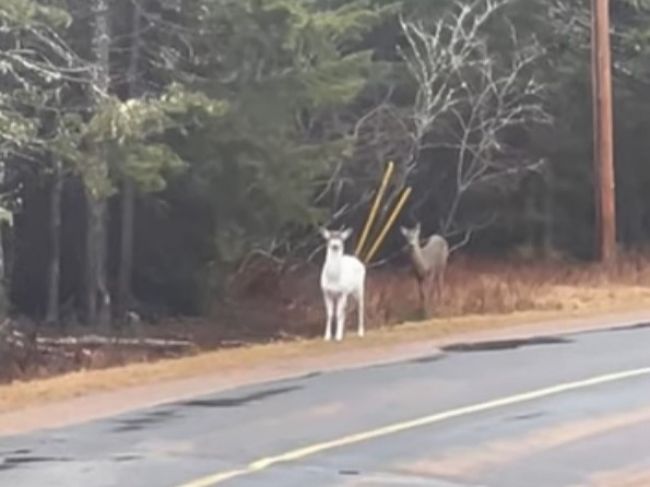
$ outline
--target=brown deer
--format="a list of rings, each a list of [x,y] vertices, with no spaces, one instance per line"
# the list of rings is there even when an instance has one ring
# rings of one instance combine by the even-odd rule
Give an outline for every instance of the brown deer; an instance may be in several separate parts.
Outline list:
[[[432,313],[431,298],[435,289],[436,301],[440,299],[444,282],[444,275],[450,251],[448,243],[444,237],[436,234],[429,237],[426,244],[421,248],[420,243],[420,225],[419,223],[412,229],[401,227],[400,229],[408,243],[410,256],[417,280],[421,306],[426,316],[430,317]]]

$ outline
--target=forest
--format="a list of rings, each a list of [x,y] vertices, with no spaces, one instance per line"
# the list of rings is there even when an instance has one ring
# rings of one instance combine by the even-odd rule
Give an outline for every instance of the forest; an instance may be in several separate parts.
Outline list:
[[[412,285],[399,226],[422,225],[423,234],[443,234],[454,248],[445,298],[438,314],[481,313],[564,306],[556,300],[535,301],[547,283],[602,279],[595,268],[590,3],[586,0],[37,0],[0,0],[0,104],[1,204],[0,307],[4,318],[34,323],[40,333],[78,329],[124,332],[136,322],[187,330],[191,323],[201,345],[282,335],[320,333],[324,316],[316,279],[324,254],[318,227],[352,228],[357,239],[388,162],[397,168],[379,217],[384,220],[405,186],[414,189],[405,209],[370,265],[369,320],[384,324],[412,317],[408,296]],[[644,248],[650,236],[650,166],[644,162],[650,147],[650,32],[650,0],[611,0],[618,238],[622,259],[614,279],[644,280]]]

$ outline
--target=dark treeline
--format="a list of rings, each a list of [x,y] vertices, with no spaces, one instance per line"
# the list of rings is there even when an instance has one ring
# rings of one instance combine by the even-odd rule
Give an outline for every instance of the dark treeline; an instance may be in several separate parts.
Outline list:
[[[128,310],[145,303],[170,313],[198,313],[222,291],[228,275],[251,255],[260,254],[276,260],[314,258],[320,242],[314,225],[361,227],[387,161],[395,161],[397,169],[384,213],[406,185],[414,189],[401,223],[421,221],[425,231],[439,231],[457,243],[471,232],[470,250],[489,254],[524,250],[535,256],[592,257],[593,217],[589,1],[579,0],[0,0],[0,147],[1,155],[3,312],[22,312],[51,323],[73,320],[100,325],[123,321]],[[642,245],[650,235],[649,165],[650,83],[650,1],[612,0],[616,119],[615,126],[620,241],[628,245]],[[380,259],[394,254],[403,244],[395,232],[381,249]]]

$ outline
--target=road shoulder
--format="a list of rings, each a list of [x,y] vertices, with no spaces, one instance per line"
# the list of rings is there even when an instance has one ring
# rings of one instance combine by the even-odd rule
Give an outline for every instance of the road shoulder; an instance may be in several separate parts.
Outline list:
[[[161,380],[102,392],[94,391],[72,398],[50,400],[45,392],[39,396],[39,390],[46,391],[45,385],[38,383],[17,385],[31,391],[32,403],[0,413],[0,435],[22,434],[35,430],[62,427],[117,415],[131,411],[253,384],[296,377],[317,372],[328,372],[408,360],[439,353],[440,348],[452,343],[510,339],[522,339],[534,336],[547,336],[629,326],[650,321],[650,309],[588,316],[561,318],[556,317],[532,319],[522,315],[520,321],[512,320],[495,329],[456,332],[452,329],[439,336],[427,339],[426,324],[421,325],[422,333],[412,333],[402,341],[397,328],[380,336],[370,335],[367,340],[350,340],[341,344],[324,345],[315,341],[281,345],[264,361],[255,363],[233,362],[212,372],[181,379]],[[92,371],[98,378],[110,381],[113,371]],[[134,382],[137,383],[138,366],[133,366]],[[391,334],[395,337],[394,344],[390,340]],[[108,390],[112,384],[105,384]],[[155,366],[165,367],[164,363]]]

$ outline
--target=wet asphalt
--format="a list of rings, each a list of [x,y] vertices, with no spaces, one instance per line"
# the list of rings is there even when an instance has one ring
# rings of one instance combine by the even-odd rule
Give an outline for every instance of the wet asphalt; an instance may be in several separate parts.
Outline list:
[[[266,383],[69,427],[0,438],[0,487],[178,487],[207,475],[243,468],[255,460],[412,419],[564,383],[627,370],[650,367],[650,325],[642,324],[627,328],[549,337],[452,345],[415,360],[331,373],[315,373],[293,379]],[[328,450],[231,479],[218,485],[238,487],[275,486],[283,487],[322,486],[538,487],[625,485],[622,480],[650,474],[650,375],[644,375],[480,412],[354,444]]]

